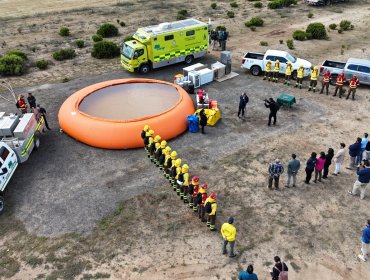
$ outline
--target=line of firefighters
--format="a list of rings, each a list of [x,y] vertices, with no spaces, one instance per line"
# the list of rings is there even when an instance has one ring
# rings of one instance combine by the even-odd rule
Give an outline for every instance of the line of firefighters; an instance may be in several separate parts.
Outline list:
[[[182,164],[182,160],[178,156],[176,151],[171,151],[170,145],[169,147],[166,141],[161,139],[159,135],[154,136],[154,131],[150,129],[148,125],[145,125],[141,134],[144,143],[144,147],[147,152],[148,158],[160,168],[164,175],[169,181],[174,190],[180,198],[194,213],[198,213],[199,219],[207,224],[211,231],[216,231],[216,226],[215,228],[217,205],[215,192],[211,192],[209,196],[207,194],[207,183],[200,184],[198,176],[193,176],[190,183],[189,180],[189,166],[186,164]]]
[[[278,78],[280,70],[280,61],[276,60],[273,66],[269,59],[266,64],[265,70],[265,74],[263,80],[269,79],[268,81],[278,82]],[[344,83],[346,82],[346,78],[344,72],[340,73],[336,79],[335,90],[333,96],[339,95],[339,98],[341,98],[345,91],[343,88]],[[308,91],[316,91],[317,82],[319,75],[319,66],[315,66],[311,68],[310,77],[310,83]],[[356,75],[353,75],[349,82],[349,90],[346,99],[349,99],[352,93],[352,98],[354,101],[357,87],[360,85],[360,82]],[[328,69],[323,76],[322,83],[322,87],[320,93],[321,95],[325,88],[327,96],[329,93],[329,85],[332,78],[331,74]],[[297,77],[295,87],[302,89],[302,83],[304,78],[304,74],[305,70],[302,64],[297,71]],[[284,84],[289,85],[292,77],[293,69],[291,62],[288,61],[287,64],[285,74],[285,80]]]

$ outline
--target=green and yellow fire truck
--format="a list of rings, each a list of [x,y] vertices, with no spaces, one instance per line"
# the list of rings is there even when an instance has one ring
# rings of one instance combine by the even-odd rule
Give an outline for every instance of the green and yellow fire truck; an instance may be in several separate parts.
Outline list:
[[[155,69],[164,66],[182,62],[189,64],[196,58],[202,57],[207,53],[208,47],[208,24],[202,22],[195,19],[188,19],[167,23],[162,23],[158,25],[140,28],[135,33],[132,40],[124,42],[121,49],[121,63],[124,68],[131,72],[138,71],[143,74],[148,73],[151,69]]]

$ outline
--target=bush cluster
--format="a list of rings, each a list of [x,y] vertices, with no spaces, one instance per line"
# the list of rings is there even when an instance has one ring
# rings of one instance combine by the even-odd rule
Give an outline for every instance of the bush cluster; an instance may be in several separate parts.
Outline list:
[[[293,32],[293,39],[301,41],[307,40],[307,33],[305,31],[299,30],[297,30]]]
[[[182,20],[186,19],[186,18],[188,15],[188,11],[185,9],[181,9],[183,10],[179,10],[177,13],[177,15],[176,19],[178,20]]]
[[[231,7],[236,8],[238,7],[238,4],[235,2],[231,2],[230,5]]]
[[[21,57],[24,61],[28,60],[28,59],[27,55],[23,52],[19,50],[10,50],[6,52],[6,55],[15,55]]]
[[[315,22],[317,23],[310,23],[306,29],[306,33],[308,33],[307,37],[309,38],[307,39],[326,39],[328,38],[325,27],[322,23]]]
[[[260,45],[263,46],[268,46],[268,42],[264,41],[260,41]]]
[[[104,38],[113,37],[118,35],[118,28],[114,25],[110,23],[103,23],[98,29],[96,33],[102,37]]]
[[[36,63],[36,67],[41,70],[43,70],[47,69],[48,65],[48,61],[43,59],[39,60],[37,60]]]
[[[92,40],[95,42],[98,42],[103,40],[103,37],[101,35],[95,34],[92,36]]]
[[[212,9],[216,9],[217,5],[216,3],[212,3],[211,6]]]
[[[315,15],[311,12],[309,12],[307,15],[308,18],[311,18]]]
[[[78,40],[77,39],[76,44],[78,48],[83,48],[85,46],[85,42],[82,40]]]
[[[22,57],[15,54],[6,54],[6,55],[0,58],[0,75],[7,76],[18,76],[24,74],[26,71],[25,59],[22,58]]]
[[[218,31],[226,31],[226,27],[224,26],[217,26],[215,30]]]
[[[333,23],[329,25],[330,30],[331,29],[334,30],[337,28],[337,24]]]
[[[255,4],[254,2],[254,7],[257,8],[262,8],[263,6],[264,5],[260,2],[256,2]]]
[[[101,41],[94,44],[94,45],[91,53],[92,57],[100,59],[107,58],[113,58],[119,56],[120,52],[120,48],[115,43],[108,41]]]
[[[290,5],[297,4],[297,0],[274,0],[269,3],[268,4],[268,8],[273,9],[277,9],[285,7],[289,7]]]
[[[76,56],[75,51],[75,50],[69,48],[67,49],[61,49],[53,53],[53,55],[52,55],[55,60],[60,61],[65,60],[72,59]]]
[[[339,25],[340,27],[340,29],[345,30],[343,31],[351,29],[351,21],[346,20],[342,20]]]
[[[233,11],[227,11],[227,16],[230,18],[234,18],[235,15]]]
[[[289,39],[286,41],[287,46],[289,49],[293,49],[294,47],[293,40]]]
[[[255,27],[259,26],[263,26],[264,21],[259,17],[254,17],[249,20],[250,21],[245,22],[245,25],[246,27],[257,26]]]
[[[69,36],[70,36],[70,32],[69,28],[65,27],[61,27],[59,31],[59,35],[64,37]]]

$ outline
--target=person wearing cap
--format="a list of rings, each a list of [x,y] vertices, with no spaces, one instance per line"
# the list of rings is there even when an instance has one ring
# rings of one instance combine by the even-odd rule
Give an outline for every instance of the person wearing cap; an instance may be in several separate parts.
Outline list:
[[[236,229],[234,225],[233,226],[234,218],[229,216],[228,221],[221,226],[221,234],[223,238],[224,242],[223,243],[223,247],[222,254],[227,254],[227,244],[230,244],[230,252],[229,257],[233,257],[237,256],[234,253],[234,248],[236,236]]]
[[[188,195],[189,179],[189,175],[188,170],[189,172],[189,166],[186,164],[185,163],[182,167],[181,174],[181,178],[178,179],[183,183],[180,186],[180,199],[184,201],[184,203],[188,203]]]
[[[353,186],[353,190],[348,193],[354,196],[358,194],[360,189],[361,189],[360,196],[361,199],[364,199],[366,195],[366,187],[370,180],[370,162],[367,160],[363,160],[363,164],[358,165],[357,170],[358,179],[356,181]]]
[[[189,208],[193,209],[194,205],[194,193],[196,193],[197,195],[199,188],[199,177],[197,176],[193,176],[190,185],[189,183],[188,192],[188,198]]]
[[[346,82],[346,78],[344,72],[344,70],[342,73],[337,76],[335,90],[333,96],[335,97],[337,94],[339,90],[339,98],[341,98],[344,91],[343,90],[343,83]]]
[[[172,151],[171,153],[166,154],[164,164],[164,173],[165,177],[169,180],[171,180],[170,177],[170,173],[172,165],[172,161],[174,161],[176,159],[177,153],[176,151]]]
[[[279,181],[280,175],[284,172],[284,168],[282,163],[281,163],[279,159],[276,159],[275,162],[270,163],[268,170],[269,175],[268,182],[268,188],[271,189],[272,189],[272,184],[274,180],[275,189],[278,190],[279,188]]]
[[[215,225],[216,219],[216,213],[217,207],[216,198],[216,194],[213,192],[212,191],[210,195],[205,202],[204,207],[205,211],[208,215],[207,220],[207,227],[209,227],[211,231],[215,231],[216,229]]]
[[[326,95],[330,94],[329,93],[329,86],[331,78],[331,75],[329,70],[327,70],[323,76],[322,83],[322,87],[320,93],[321,94],[323,94],[325,88],[326,92]]]
[[[288,61],[287,64],[285,74],[285,80],[284,84],[288,85],[289,87],[290,83],[291,77],[292,76],[292,72],[293,70],[292,65],[290,61]]]
[[[164,165],[166,157],[168,156],[171,150],[172,149],[168,146],[166,146],[162,151],[161,156],[160,154],[158,161],[161,172],[162,170],[164,174],[164,176],[166,175],[164,171]]]
[[[149,126],[147,125],[145,125],[141,133],[141,137],[143,140],[144,141],[146,137],[146,135],[149,130]]]
[[[206,222],[205,215],[205,208],[204,206],[207,199],[207,187],[208,187],[206,183],[203,183],[201,186],[197,195],[197,205],[199,206],[198,209],[198,216],[200,220],[201,218],[201,222]]]
[[[368,221],[367,219],[367,224],[365,228],[363,229],[362,234],[362,240],[361,253],[362,254],[358,255],[358,258],[365,262],[368,260],[368,255],[370,240],[370,218]]]
[[[356,75],[352,75],[354,76],[350,79],[349,84],[349,89],[346,99],[350,99],[349,98],[352,92],[352,100],[356,99],[355,98],[356,89],[360,84],[360,80],[358,79]]]

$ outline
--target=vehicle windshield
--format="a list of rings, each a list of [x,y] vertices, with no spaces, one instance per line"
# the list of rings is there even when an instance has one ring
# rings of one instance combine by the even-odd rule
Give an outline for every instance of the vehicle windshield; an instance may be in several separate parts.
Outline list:
[[[121,54],[127,58],[127,59],[131,59],[133,57],[134,49],[128,45],[124,43],[122,47]]]
[[[286,56],[286,57],[290,62],[295,63],[297,59],[297,58],[293,56],[288,53]]]

